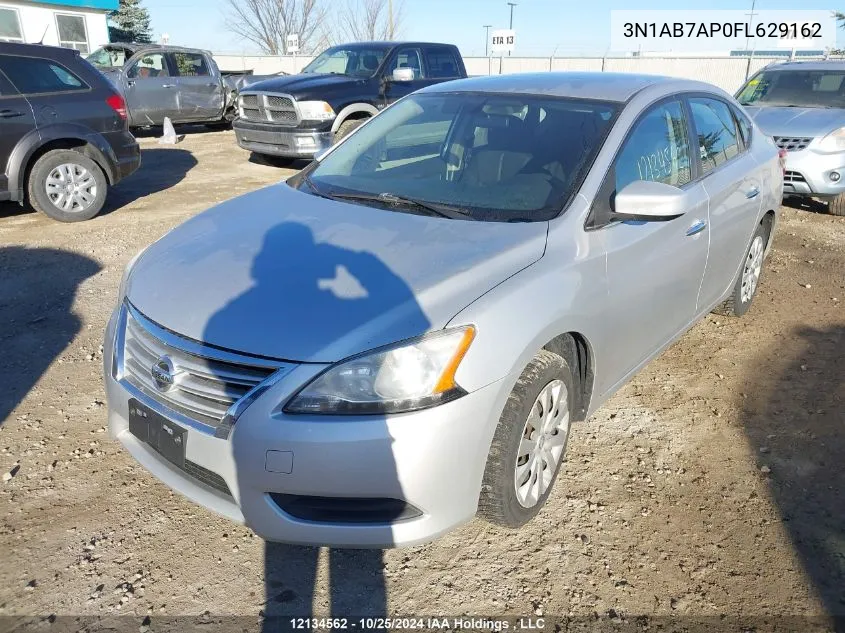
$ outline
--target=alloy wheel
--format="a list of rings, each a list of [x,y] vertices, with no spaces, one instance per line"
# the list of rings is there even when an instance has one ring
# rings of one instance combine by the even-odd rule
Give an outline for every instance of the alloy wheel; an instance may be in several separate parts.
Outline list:
[[[740,296],[742,303],[748,303],[754,295],[761,273],[764,248],[762,236],[758,235],[754,239],[748,253],[743,269]]]
[[[97,198],[97,183],[93,175],[83,166],[71,163],[66,163],[57,166],[48,173],[45,183],[45,190],[50,200],[55,207],[64,211],[74,212],[83,211],[90,207]]]
[[[517,454],[514,473],[514,482],[517,499],[522,507],[530,508],[536,506],[551,484],[565,449],[570,427],[570,418],[567,388],[561,380],[553,380],[544,387],[536,398],[525,423]]]

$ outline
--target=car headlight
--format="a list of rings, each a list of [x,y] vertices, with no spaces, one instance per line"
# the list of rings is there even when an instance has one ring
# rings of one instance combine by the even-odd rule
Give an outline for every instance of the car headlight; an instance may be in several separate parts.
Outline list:
[[[136,262],[144,251],[142,250],[137,253],[128,263],[125,268],[122,277],[119,287],[118,296],[118,303],[122,303],[126,295],[126,289],[131,272]]]
[[[845,127],[841,127],[822,138],[817,147],[818,150],[824,152],[838,152],[845,151]]]
[[[323,101],[304,101],[296,103],[299,109],[300,115],[303,120],[316,121],[321,121],[334,119],[336,115],[331,105]]]
[[[392,346],[369,352],[340,362],[318,376],[291,399],[284,408],[286,413],[309,414],[315,413],[324,414],[368,415],[407,412],[432,406],[453,400],[467,393],[455,382],[455,374],[476,333],[472,325],[438,332]]]

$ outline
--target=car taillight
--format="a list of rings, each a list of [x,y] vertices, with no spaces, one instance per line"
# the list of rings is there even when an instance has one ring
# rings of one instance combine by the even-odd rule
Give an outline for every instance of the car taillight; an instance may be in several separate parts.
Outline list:
[[[786,162],[787,150],[783,149],[779,149],[778,155],[781,168],[783,173],[785,174],[786,168]]]
[[[106,99],[106,103],[116,112],[121,119],[126,120],[127,118],[127,112],[125,100],[118,94],[113,94]]]

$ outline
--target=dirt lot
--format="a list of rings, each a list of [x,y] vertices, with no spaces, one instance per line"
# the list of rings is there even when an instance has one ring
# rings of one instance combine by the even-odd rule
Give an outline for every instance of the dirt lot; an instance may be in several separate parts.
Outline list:
[[[175,147],[165,149],[146,137],[142,170],[112,191],[107,214],[85,223],[65,226],[6,203],[0,204],[0,416],[0,473],[6,473],[0,485],[0,616],[132,614],[139,617],[128,630],[137,631],[143,616],[244,615],[243,628],[258,626],[260,614],[396,614],[573,617],[566,627],[633,626],[640,630],[741,625],[747,630],[845,630],[845,621],[813,620],[845,612],[845,219],[785,207],[754,307],[743,320],[709,316],[640,374],[589,421],[575,428],[568,459],[549,504],[536,521],[514,533],[475,520],[431,545],[385,552],[316,550],[264,543],[250,532],[187,502],[151,477],[107,436],[101,372],[101,338],[124,265],[136,252],[185,219],[219,201],[285,177],[293,171],[252,161],[236,146],[231,132],[196,132]],[[16,620],[0,618],[0,631]]]

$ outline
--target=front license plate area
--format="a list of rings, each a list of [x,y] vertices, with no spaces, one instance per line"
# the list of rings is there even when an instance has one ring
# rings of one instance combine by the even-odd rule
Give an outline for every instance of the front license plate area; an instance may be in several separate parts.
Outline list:
[[[187,430],[175,423],[174,423],[132,398],[129,402],[129,430],[136,437],[150,446],[170,462],[182,469],[185,467],[185,456],[187,437]]]

